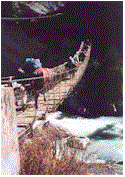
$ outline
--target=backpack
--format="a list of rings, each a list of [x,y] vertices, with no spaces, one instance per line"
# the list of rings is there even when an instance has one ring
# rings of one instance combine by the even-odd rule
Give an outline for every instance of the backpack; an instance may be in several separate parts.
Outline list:
[[[28,65],[33,67],[35,69],[39,68],[37,67],[42,67],[42,65],[39,59],[27,58],[26,60],[26,64],[28,64]]]

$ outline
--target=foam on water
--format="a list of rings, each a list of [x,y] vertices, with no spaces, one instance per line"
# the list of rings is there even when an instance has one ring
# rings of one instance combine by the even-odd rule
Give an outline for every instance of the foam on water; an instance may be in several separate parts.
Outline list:
[[[95,132],[100,129],[104,129],[105,130],[109,125],[111,128],[111,132],[112,130],[114,134],[118,133],[123,130],[122,118],[112,117],[102,117],[94,119],[90,119],[81,117],[77,117],[71,116],[67,114],[62,114],[64,113],[57,111],[59,112],[52,113],[52,114],[48,116],[47,120],[51,120],[49,121],[57,125],[59,125],[64,128],[68,129],[73,135],[80,136],[89,136],[93,134]]]

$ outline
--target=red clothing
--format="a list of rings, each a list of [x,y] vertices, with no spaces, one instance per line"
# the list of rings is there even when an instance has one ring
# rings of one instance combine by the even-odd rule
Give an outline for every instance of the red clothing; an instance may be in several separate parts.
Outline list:
[[[79,63],[78,62],[74,62],[75,65],[78,66],[79,66]]]
[[[51,73],[49,68],[43,68],[39,67],[34,71],[37,73],[43,73],[44,81],[45,83],[46,81],[51,79]]]

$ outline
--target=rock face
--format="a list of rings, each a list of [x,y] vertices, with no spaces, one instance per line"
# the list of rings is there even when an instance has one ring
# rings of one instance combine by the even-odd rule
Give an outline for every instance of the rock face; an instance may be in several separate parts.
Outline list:
[[[2,2],[2,16],[17,17],[34,17],[40,15],[46,15],[51,13],[51,14],[55,12],[60,10],[60,8],[64,7],[65,3],[66,2],[54,1],[50,2],[52,1],[11,1],[9,2]],[[10,8],[7,7],[9,6]],[[8,12],[5,12],[6,11]]]
[[[77,149],[83,150],[87,149],[88,145],[92,144],[90,143],[90,139],[88,138],[82,138],[74,137],[70,137],[67,141],[66,145],[72,148]]]
[[[33,125],[33,134],[37,136],[41,136],[49,134],[48,135],[52,137],[50,139],[53,141],[55,141],[55,139],[59,140],[66,137],[70,136],[69,132],[68,132],[64,130],[59,127],[58,127],[55,125],[46,120],[37,120]]]
[[[76,149],[84,150],[87,149],[88,145],[92,144],[90,143],[90,139],[86,137],[87,138],[80,138],[73,136],[60,127],[56,127],[58,126],[52,124],[48,121],[44,120],[39,120],[35,122],[33,126],[33,132],[34,136],[36,136],[43,137],[41,136],[47,137],[47,135],[48,133],[51,137],[51,141],[60,140],[62,141],[62,144],[63,146],[66,145],[69,147]],[[28,142],[29,144],[29,141]]]

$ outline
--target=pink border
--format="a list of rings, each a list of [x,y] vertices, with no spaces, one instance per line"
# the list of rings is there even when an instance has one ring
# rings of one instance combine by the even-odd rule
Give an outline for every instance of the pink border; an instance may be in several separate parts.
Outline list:
[[[1,57],[1,41],[0,43],[0,59]],[[0,22],[0,35],[1,33],[1,20]],[[0,61],[0,72],[1,70],[1,59]],[[1,173],[1,164],[0,166],[0,175]],[[1,121],[0,123],[0,130],[1,130]],[[1,1],[0,3],[0,10],[1,8]],[[1,95],[0,97],[0,104],[1,102]],[[0,36],[0,42],[1,40],[1,34]],[[1,71],[0,73],[0,79],[1,77]],[[1,92],[1,86],[0,88],[0,94]],[[1,151],[1,145],[0,147],[0,153]],[[0,143],[1,141],[1,136],[0,137]],[[0,16],[1,18],[1,14],[0,12]],[[1,131],[0,131],[0,135],[1,135]],[[0,161],[1,163],[1,159],[0,157]],[[0,114],[1,115],[1,111]],[[2,116],[0,116],[0,117],[1,117]],[[0,120],[1,120],[1,119],[0,118]]]
[[[124,56],[124,52],[123,53],[123,91],[125,88],[125,77],[124,79],[125,71],[124,69],[125,63],[124,59],[125,61]],[[124,13],[125,7],[125,1],[123,0],[123,33],[124,31],[125,29],[125,11]],[[125,52],[125,33],[124,33],[123,34],[123,52],[124,50]],[[124,96],[124,92],[123,95],[123,105],[125,104]],[[123,140],[123,153],[124,151],[124,138]],[[123,117],[125,116],[125,112],[123,111]],[[123,118],[123,125],[123,127],[125,122]],[[125,168],[123,165],[123,173],[125,169]],[[124,127],[123,129],[123,135],[124,133]],[[123,154],[123,160],[124,158],[124,152]],[[123,106],[123,110],[124,110],[124,106]],[[123,174],[125,174],[124,172]]]
[[[124,21],[125,17],[124,19],[125,15],[124,10],[123,12],[123,30],[124,28]],[[123,42],[123,51],[125,51],[124,39]],[[123,2],[123,10],[125,5],[124,4],[124,0],[120,2]],[[112,1],[118,1],[116,0],[109,0]],[[124,65],[124,59],[123,61],[123,67]],[[0,64],[0,70],[1,68],[1,62]],[[56,176],[54,175],[48,175],[51,176]],[[123,35],[123,40],[124,38],[124,33]],[[123,71],[123,76],[124,74],[124,69]],[[124,88],[124,83],[123,85],[123,90]],[[1,3],[0,2],[0,7],[1,7]],[[78,0],[76,1],[80,1],[82,0]],[[92,1],[94,0],[90,0],[88,1]],[[98,0],[98,1],[102,1],[102,0]],[[0,72],[0,76],[1,78],[1,74]],[[97,175],[95,176],[99,176],[101,175]],[[103,0],[103,1],[107,1],[105,0]],[[7,0],[10,1],[12,0]],[[61,0],[64,1],[66,0]],[[123,83],[125,82],[124,80]],[[124,103],[124,98],[123,101]],[[1,31],[1,27],[0,29]],[[1,42],[0,44],[1,46]],[[37,176],[36,174],[35,176]],[[61,176],[63,176],[62,174]],[[28,0],[28,1],[29,1],[30,0]],[[57,1],[58,0],[56,0],[56,1]],[[85,0],[85,1],[86,1],[87,0]],[[0,35],[0,37],[1,37],[1,36]],[[1,88],[0,87],[0,89],[1,89]],[[19,175],[18,174],[18,176],[19,176]],[[21,176],[22,176],[22,175],[21,174]],[[30,176],[31,176],[31,175],[30,174]],[[33,176],[34,176],[34,175],[33,174]],[[0,8],[0,9],[1,9],[1,8]]]

